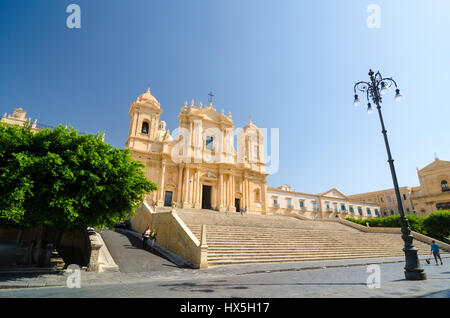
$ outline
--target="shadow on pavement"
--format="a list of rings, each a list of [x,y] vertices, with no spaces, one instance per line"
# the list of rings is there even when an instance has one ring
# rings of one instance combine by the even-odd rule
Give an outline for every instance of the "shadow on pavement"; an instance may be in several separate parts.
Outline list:
[[[176,268],[190,268],[185,266],[180,266],[174,263],[168,258],[164,255],[159,252],[155,249],[151,249],[148,245],[144,250],[143,247],[143,241],[142,239],[137,237],[131,233],[126,230],[122,230],[117,228],[113,231],[124,236],[127,238],[131,245],[128,246],[124,245],[125,248],[133,250],[140,250],[145,251],[150,254],[154,255],[163,259],[171,263],[169,264],[161,264],[161,266]]]

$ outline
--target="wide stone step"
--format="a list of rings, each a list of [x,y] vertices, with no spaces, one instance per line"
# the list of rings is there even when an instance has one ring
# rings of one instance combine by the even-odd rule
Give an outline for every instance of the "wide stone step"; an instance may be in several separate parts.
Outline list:
[[[332,233],[353,234],[357,234],[359,233],[350,232],[346,230],[331,230],[315,229],[317,230],[309,229],[296,229],[288,228],[290,229],[282,228],[261,228],[247,227],[249,228],[242,227],[238,227],[232,228],[234,227],[222,228],[211,228],[210,226],[206,226],[208,233],[225,233],[229,232],[236,233],[271,233],[275,231],[282,233]],[[192,228],[194,227],[188,225],[189,229],[193,232],[201,232],[201,225],[197,228]]]
[[[230,258],[234,259],[239,258],[264,258],[277,256],[278,257],[287,258],[308,256],[315,255],[313,256],[344,255],[382,255],[390,255],[394,253],[400,254],[404,251],[397,251],[394,250],[390,251],[355,251],[351,253],[342,251],[343,252],[339,253],[332,251],[326,252],[328,251],[295,251],[290,253],[282,252],[276,253],[278,252],[271,251],[264,253],[247,252],[245,253],[232,253],[234,252],[226,253],[212,253],[208,254],[208,259],[223,258]]]
[[[208,260],[208,264],[211,266],[224,265],[243,264],[262,263],[272,263],[295,262],[312,261],[335,260],[353,259],[368,258],[375,258],[392,257],[403,256],[400,254],[393,255],[391,254],[387,255],[383,254],[381,255],[363,255],[365,256],[357,255],[346,255],[324,256],[318,256],[295,258],[290,259],[280,258],[254,259],[242,259],[234,260],[236,259],[226,260]]]
[[[283,216],[266,216],[260,217],[254,216],[226,215],[219,213],[207,213],[193,212],[180,215],[193,234],[200,240],[202,232],[202,224],[206,224],[206,243],[208,247],[208,266],[253,263],[263,263],[332,260],[366,258],[377,258],[399,256],[404,256],[403,248],[404,244],[400,234],[382,233],[365,233],[339,223],[327,222],[305,221]],[[418,248],[420,256],[429,254],[429,246],[414,239],[414,245]]]
[[[299,244],[295,243],[287,244],[271,243],[263,244],[259,242],[251,244],[252,243],[241,244],[219,243],[213,243],[209,242],[211,243],[207,243],[209,249],[214,248],[259,248],[257,247],[264,248],[276,247],[293,248],[319,248],[324,247],[329,248],[333,247],[340,248],[355,248],[360,247],[368,249],[369,248],[377,248],[388,249],[392,247],[399,248],[399,247],[403,248],[403,244],[392,244],[387,247],[376,245],[377,244],[371,245],[364,245],[339,243],[315,244]],[[418,248],[423,248],[419,246]]]
[[[284,260],[293,259],[305,258],[316,257],[326,257],[343,256],[341,257],[354,256],[365,257],[371,255],[392,255],[392,253],[347,253],[343,254],[333,253],[326,254],[322,253],[323,254],[300,254],[286,255],[288,254],[282,255],[267,255],[267,256],[255,254],[253,255],[228,255],[214,256],[208,257],[208,261],[210,260],[212,261],[220,259],[223,260],[227,260],[227,259],[231,260],[252,259],[256,260],[269,259],[273,258],[275,256],[279,259],[286,259]],[[397,255],[403,254],[403,252],[398,252]]]

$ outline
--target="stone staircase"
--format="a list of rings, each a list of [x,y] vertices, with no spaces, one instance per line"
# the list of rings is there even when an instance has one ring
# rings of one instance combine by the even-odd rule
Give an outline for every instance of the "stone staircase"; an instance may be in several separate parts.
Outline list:
[[[404,256],[403,247],[403,241],[398,234],[365,233],[336,222],[306,221],[284,216],[241,215],[237,214],[226,215],[215,211],[186,211],[181,210],[176,211],[197,238],[201,238],[201,225],[206,223],[206,240],[208,247],[208,266],[231,264],[308,261],[390,257]],[[419,255],[429,254],[429,248],[427,244],[414,240],[414,244],[419,250]]]

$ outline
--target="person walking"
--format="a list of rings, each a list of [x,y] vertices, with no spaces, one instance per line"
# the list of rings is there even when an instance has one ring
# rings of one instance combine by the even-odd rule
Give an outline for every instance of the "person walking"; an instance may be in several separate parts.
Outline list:
[[[152,250],[154,247],[155,241],[156,243],[156,233],[155,229],[152,229],[151,233],[150,234],[150,246]]]
[[[435,259],[436,263],[437,266],[438,264],[438,257],[442,266],[443,264],[439,251],[439,247],[440,248],[438,244],[436,244],[434,240],[433,240],[431,244],[430,243],[431,250]]]
[[[150,238],[151,232],[150,226],[148,226],[146,230],[142,233],[143,241],[143,249],[146,249],[146,245],[149,238]]]

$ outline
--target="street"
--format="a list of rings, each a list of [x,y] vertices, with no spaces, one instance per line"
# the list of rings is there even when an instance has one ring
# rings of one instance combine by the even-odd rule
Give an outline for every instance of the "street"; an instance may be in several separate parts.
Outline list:
[[[0,290],[0,297],[73,297],[77,298],[106,297],[191,298],[297,298],[342,298],[395,297],[448,297],[450,286],[450,255],[443,254],[444,265],[434,266],[434,261],[429,265],[422,260],[422,265],[427,275],[427,281],[405,281],[403,271],[404,264],[401,258],[316,262],[222,266],[211,268],[205,270],[175,269],[170,272],[126,273],[106,273],[95,276],[81,272],[81,281],[80,288],[54,287],[10,289]],[[369,288],[370,278],[377,271],[367,270],[370,263],[379,265],[380,283],[378,289],[376,284]]]

